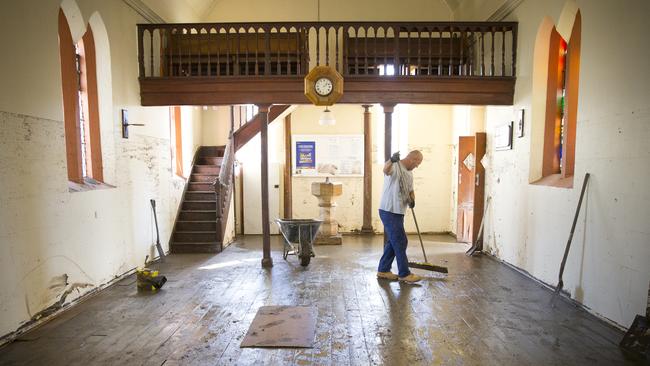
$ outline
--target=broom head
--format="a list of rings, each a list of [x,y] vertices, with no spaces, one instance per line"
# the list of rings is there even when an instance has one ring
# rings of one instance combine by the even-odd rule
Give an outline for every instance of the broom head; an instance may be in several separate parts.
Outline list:
[[[447,267],[438,266],[436,265],[425,262],[408,262],[408,267],[438,272],[441,273],[448,273],[448,271]]]

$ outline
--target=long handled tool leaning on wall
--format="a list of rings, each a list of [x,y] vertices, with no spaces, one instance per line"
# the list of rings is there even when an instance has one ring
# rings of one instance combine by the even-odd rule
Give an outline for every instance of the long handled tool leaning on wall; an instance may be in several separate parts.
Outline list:
[[[435,265],[428,262],[417,220],[414,209],[413,207],[410,207],[412,213],[418,236],[424,258],[424,262],[408,262],[408,266],[411,268],[415,268],[432,271],[443,273],[448,273],[448,269],[445,267]],[[403,177],[401,168],[401,164],[398,162],[394,165],[397,165],[398,169],[400,188],[400,192],[403,197],[410,197],[410,192],[407,192],[408,190],[406,185],[403,180]]]
[[[580,211],[584,195],[590,175],[589,173],[586,173],[584,178],[579,200],[575,213],[569,237],[566,245],[565,250],[561,264],[558,279],[558,283],[550,303],[554,306],[555,300],[560,293],[563,288],[563,274],[568,256],[572,241],[572,240]]]

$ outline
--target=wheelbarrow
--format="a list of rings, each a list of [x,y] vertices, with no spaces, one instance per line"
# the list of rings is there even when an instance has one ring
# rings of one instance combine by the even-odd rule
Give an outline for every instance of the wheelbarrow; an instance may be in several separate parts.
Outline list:
[[[301,266],[305,267],[309,265],[311,257],[315,256],[312,244],[317,235],[319,228],[323,221],[314,219],[276,219],[275,221],[284,239],[283,255],[283,259],[287,260],[288,255],[295,255],[299,257]]]

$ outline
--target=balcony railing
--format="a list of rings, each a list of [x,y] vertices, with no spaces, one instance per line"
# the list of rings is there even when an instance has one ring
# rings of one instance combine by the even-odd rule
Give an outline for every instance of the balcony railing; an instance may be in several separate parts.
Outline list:
[[[304,76],[316,65],[330,65],[346,77],[367,76],[387,77],[396,76],[417,78],[438,77],[464,78],[469,77],[515,77],[517,24],[513,22],[287,22],[279,23],[138,24],[139,78],[220,78],[254,76]]]

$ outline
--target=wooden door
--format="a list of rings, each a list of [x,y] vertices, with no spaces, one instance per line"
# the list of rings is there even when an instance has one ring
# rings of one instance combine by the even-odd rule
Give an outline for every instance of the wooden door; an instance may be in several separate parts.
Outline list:
[[[457,209],[457,240],[460,242],[472,243],[477,236],[481,221],[483,217],[484,199],[484,190],[485,170],[481,163],[481,159],[485,156],[486,142],[486,133],[477,133],[476,136],[459,136],[458,185],[457,190],[458,194]],[[478,250],[483,249],[479,242]]]
[[[458,167],[457,206],[457,241],[462,242],[470,243],[472,238],[474,195],[474,171],[475,157],[474,153],[475,141],[475,136],[461,136],[459,139]]]

